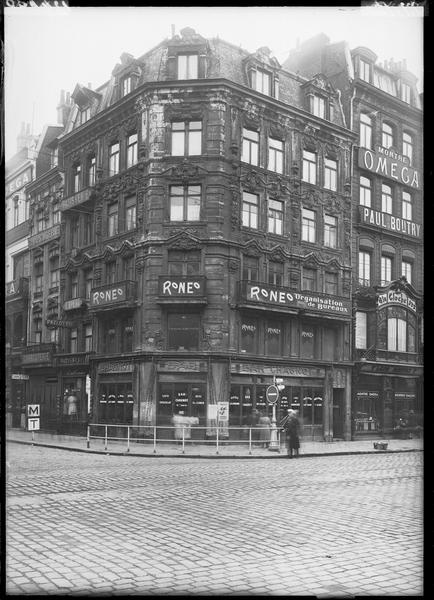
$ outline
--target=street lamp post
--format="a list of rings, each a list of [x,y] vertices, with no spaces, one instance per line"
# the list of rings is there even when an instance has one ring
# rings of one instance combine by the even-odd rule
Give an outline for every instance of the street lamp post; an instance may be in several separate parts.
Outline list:
[[[277,434],[276,419],[276,404],[279,396],[279,392],[278,388],[275,384],[275,377],[274,379],[274,383],[267,388],[266,392],[266,396],[267,400],[272,406],[272,417],[270,435],[270,443],[268,449],[271,451],[276,451],[280,452],[280,445]]]

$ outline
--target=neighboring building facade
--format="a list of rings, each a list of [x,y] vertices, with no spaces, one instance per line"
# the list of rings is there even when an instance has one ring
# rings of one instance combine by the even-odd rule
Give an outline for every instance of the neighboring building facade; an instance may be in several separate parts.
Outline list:
[[[390,433],[402,418],[421,424],[423,409],[423,173],[423,146],[422,109],[414,75],[407,71],[405,63],[386,62],[382,65],[377,63],[377,56],[369,49],[360,47],[350,51],[346,43],[329,44],[327,37],[322,35],[307,42],[292,52],[284,65],[306,75],[319,68],[340,91],[347,122],[358,135],[358,142],[354,149],[352,186],[353,194],[353,299],[355,319],[354,340],[353,404],[352,409],[356,434]]]
[[[5,395],[9,426],[20,427],[22,410],[26,402],[27,377],[22,368],[22,353],[26,345],[27,338],[28,292],[30,270],[28,246],[29,228],[29,207],[24,188],[34,178],[38,139],[30,133],[30,126],[22,123],[21,131],[17,139],[17,153],[6,163],[5,176],[5,205],[6,216],[5,239],[5,277],[6,281],[5,300],[6,350],[5,373]]]
[[[284,70],[265,47],[252,54],[218,39],[206,40],[188,28],[138,59],[124,53],[109,82],[94,91],[78,84],[72,95],[75,104],[59,142],[64,159],[65,193],[60,206],[64,228],[60,282],[62,319],[68,324],[60,330],[63,355],[57,358],[62,392],[74,385],[80,415],[90,409],[93,422],[167,426],[176,412],[198,417],[201,426],[208,424],[219,401],[228,403],[229,425],[239,427],[252,422],[254,411],[271,412],[264,393],[277,376],[285,385],[277,406],[278,418],[291,406],[300,411],[304,435],[313,439],[350,438],[351,394],[351,146],[356,136],[346,128],[338,94],[321,75],[307,79]],[[73,365],[82,373],[73,380],[62,368]]]

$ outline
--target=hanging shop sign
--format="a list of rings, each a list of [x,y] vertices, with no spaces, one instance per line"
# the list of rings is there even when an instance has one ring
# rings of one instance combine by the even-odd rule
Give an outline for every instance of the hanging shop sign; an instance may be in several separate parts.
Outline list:
[[[345,316],[351,316],[351,300],[326,294],[305,292],[301,293],[285,288],[263,284],[259,285],[248,282],[242,282],[241,295],[243,300],[250,304],[267,306],[271,307],[294,308],[303,309],[320,313],[337,314]]]
[[[410,166],[408,157],[398,154],[394,150],[385,148],[377,145],[373,151],[365,148],[359,148],[358,159],[358,166],[362,168],[415,189],[420,189],[420,176],[418,171]]]
[[[364,224],[373,226],[390,231],[394,232],[400,235],[404,235],[416,238],[420,238],[422,233],[420,225],[393,215],[374,210],[368,207],[359,206],[359,211],[360,219]]]
[[[73,325],[72,321],[65,320],[59,319],[46,319],[45,323],[47,327],[52,328],[71,328],[74,326]]]
[[[383,308],[390,305],[398,305],[403,306],[416,313],[416,302],[407,296],[406,292],[398,292],[390,290],[384,293],[378,294],[377,299],[377,308]]]

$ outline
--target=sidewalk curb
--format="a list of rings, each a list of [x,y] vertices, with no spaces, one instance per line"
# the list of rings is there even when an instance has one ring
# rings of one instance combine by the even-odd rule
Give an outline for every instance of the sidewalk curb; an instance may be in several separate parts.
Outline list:
[[[124,456],[146,458],[184,458],[207,459],[288,459],[286,453],[281,453],[266,455],[246,455],[194,454],[156,454],[152,453],[148,454],[134,452],[132,453],[125,451],[97,450],[85,448],[76,448],[65,446],[31,441],[7,439],[6,437],[6,442],[27,445],[84,453],[102,455]],[[381,454],[419,452],[423,452],[423,449],[416,449],[376,450],[365,450],[343,451],[300,454],[299,458],[306,457],[333,456],[355,455],[366,454]]]

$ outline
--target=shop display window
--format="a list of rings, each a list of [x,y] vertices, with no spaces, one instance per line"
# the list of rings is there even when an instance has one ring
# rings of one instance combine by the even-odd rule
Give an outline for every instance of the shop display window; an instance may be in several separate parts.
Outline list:
[[[108,382],[100,384],[100,388],[98,402],[98,422],[110,424],[132,424],[133,420],[133,408],[134,400],[132,388],[132,382]]]
[[[241,351],[248,353],[253,353],[257,352],[257,321],[252,319],[243,319],[241,326]]]
[[[170,313],[168,316],[168,348],[171,350],[198,350],[199,346],[199,327],[200,319],[198,314]]]
[[[202,383],[168,383],[160,383],[157,405],[157,424],[161,426],[166,425],[171,425],[171,420],[174,414],[178,414],[181,410],[186,417],[199,417],[199,424],[204,427],[206,419],[206,385]]]

